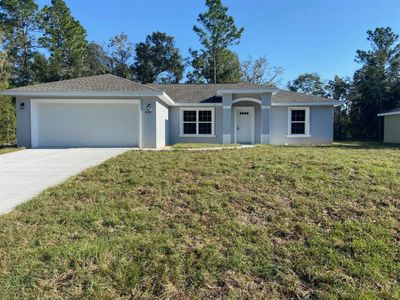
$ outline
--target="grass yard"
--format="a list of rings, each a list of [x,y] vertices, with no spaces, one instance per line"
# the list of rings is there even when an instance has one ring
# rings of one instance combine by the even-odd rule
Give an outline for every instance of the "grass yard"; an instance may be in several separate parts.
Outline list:
[[[400,147],[341,143],[333,146],[313,147],[282,147],[266,146],[230,151],[195,152],[173,151],[132,151],[122,155],[50,189],[7,215],[0,217],[0,299],[31,298],[61,299],[65,298],[108,299],[156,298],[170,299],[239,298],[291,299],[400,299]]]
[[[21,150],[21,148],[13,147],[0,147],[0,155],[3,154],[17,151]]]
[[[199,143],[179,143],[172,146],[172,149],[178,150],[191,149],[213,148],[225,148],[240,147],[240,145],[236,144],[219,144]]]

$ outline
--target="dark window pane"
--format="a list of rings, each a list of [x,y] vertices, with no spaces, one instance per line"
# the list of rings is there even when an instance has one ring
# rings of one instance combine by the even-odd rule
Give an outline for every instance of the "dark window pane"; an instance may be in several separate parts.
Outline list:
[[[184,122],[196,122],[196,111],[184,111]]]
[[[305,121],[305,119],[306,111],[304,110],[292,110],[292,121]]]
[[[184,129],[183,127],[184,134],[196,134],[196,123],[184,123]]]
[[[199,121],[202,122],[211,122],[212,120],[212,112],[210,111],[199,111]]]
[[[292,123],[291,128],[291,133],[294,134],[305,134],[305,123]]]
[[[211,123],[199,123],[199,134],[211,134],[212,132],[212,127]]]

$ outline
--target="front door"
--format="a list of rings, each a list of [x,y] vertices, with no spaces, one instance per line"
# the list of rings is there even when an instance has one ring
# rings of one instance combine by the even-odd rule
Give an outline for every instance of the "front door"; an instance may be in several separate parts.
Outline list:
[[[241,144],[254,144],[254,107],[236,107],[236,143]]]

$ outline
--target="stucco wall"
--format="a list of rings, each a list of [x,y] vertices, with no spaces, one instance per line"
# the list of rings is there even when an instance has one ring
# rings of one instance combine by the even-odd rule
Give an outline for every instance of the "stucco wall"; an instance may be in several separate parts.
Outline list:
[[[30,110],[30,99],[26,97],[16,97],[16,105],[17,127],[17,143],[18,147],[22,147],[31,148],[31,133]],[[20,108],[21,103],[25,103],[23,111]]]
[[[169,135],[170,144],[183,143],[185,142],[190,143],[217,143],[221,144],[223,136],[222,131],[223,133],[223,109],[221,106],[215,107],[215,137],[180,137],[180,107],[174,106],[175,107],[170,107],[169,112],[170,110],[169,118],[170,122],[170,137]]]
[[[156,123],[156,128],[157,148],[159,148],[169,144],[169,111],[168,107],[164,104],[158,101],[156,103],[156,116],[157,118]]]
[[[281,145],[288,144],[328,144],[333,142],[333,106],[310,106],[310,138],[288,138],[288,107],[282,107],[274,106],[271,108],[270,139],[271,144]]]
[[[387,143],[400,143],[400,114],[396,115],[390,115],[383,117],[385,118],[384,125],[384,142]]]

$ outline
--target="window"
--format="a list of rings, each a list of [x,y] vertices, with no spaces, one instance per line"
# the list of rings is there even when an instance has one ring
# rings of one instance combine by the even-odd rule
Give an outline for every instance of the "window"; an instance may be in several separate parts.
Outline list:
[[[189,108],[187,109],[181,109],[181,135],[186,136],[209,136],[214,134],[214,108]]]
[[[288,123],[288,137],[302,137],[308,137],[309,135],[309,107],[291,107],[293,108],[289,108]]]

